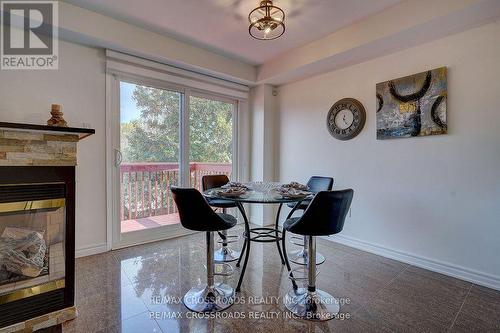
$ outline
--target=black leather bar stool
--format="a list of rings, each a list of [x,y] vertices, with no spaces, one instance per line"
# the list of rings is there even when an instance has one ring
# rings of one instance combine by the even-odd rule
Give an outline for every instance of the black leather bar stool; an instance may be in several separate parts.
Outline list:
[[[307,320],[320,321],[333,319],[340,310],[340,304],[333,296],[321,290],[316,288],[316,236],[324,236],[336,234],[342,231],[345,219],[350,207],[352,200],[354,191],[351,189],[339,191],[323,191],[317,193],[304,213],[301,217],[291,218],[285,221],[283,233],[286,231],[307,237],[308,247],[307,278],[303,279],[307,281],[307,288],[296,288],[295,281],[301,278],[296,278],[293,274],[295,270],[290,271],[290,277],[294,282],[294,288],[285,295],[284,299],[284,303],[287,309],[296,315]]]
[[[296,264],[302,265],[306,265],[308,258],[308,251],[307,236],[304,236],[302,240],[299,236],[294,236],[289,239],[292,244],[302,246],[302,248],[298,250],[292,251],[288,257],[290,261]],[[329,191],[333,188],[334,179],[330,177],[312,176],[307,183],[309,190],[314,193],[317,193],[321,191]],[[293,209],[288,216],[287,219],[290,218],[294,211],[299,210],[305,211],[309,204],[310,204],[311,200],[304,200],[297,205],[289,202],[288,207]],[[325,257],[320,253],[316,253],[316,264],[321,264],[325,261]],[[286,250],[284,247],[284,252],[286,256]]]
[[[221,238],[221,248],[215,251],[214,256],[214,260],[218,262],[231,262],[236,260],[240,257],[240,252],[230,249],[228,244],[236,242],[239,237],[235,235],[228,235],[226,230],[218,232]],[[202,177],[202,187],[203,191],[223,186],[229,182],[229,178],[225,175],[207,175]],[[235,208],[238,206],[233,201],[209,198],[207,200],[210,206],[217,208],[222,208],[223,213],[226,213],[227,208]]]
[[[218,213],[214,212],[200,192],[193,188],[181,188],[172,186],[171,190],[173,194],[173,198],[177,206],[181,223],[184,228],[197,231],[206,231],[207,253],[207,285],[201,288],[195,287],[188,291],[183,299],[185,306],[189,309],[196,312],[215,312],[227,309],[233,303],[234,289],[226,284],[220,283],[214,284],[214,275],[215,265],[213,256],[214,250],[214,231],[226,230],[236,225],[237,221],[235,217],[228,214]],[[226,265],[231,266],[228,264],[221,264]]]

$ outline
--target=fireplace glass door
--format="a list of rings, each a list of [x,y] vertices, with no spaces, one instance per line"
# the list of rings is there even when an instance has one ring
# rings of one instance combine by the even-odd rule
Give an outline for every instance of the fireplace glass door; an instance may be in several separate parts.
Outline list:
[[[0,305],[9,302],[58,289],[64,288],[65,268],[65,223],[66,219],[65,204],[65,198],[59,199],[49,199],[0,203]]]

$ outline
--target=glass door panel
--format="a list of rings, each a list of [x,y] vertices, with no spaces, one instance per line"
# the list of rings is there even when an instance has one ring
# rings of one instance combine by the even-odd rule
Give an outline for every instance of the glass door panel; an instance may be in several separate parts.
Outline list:
[[[235,109],[235,103],[213,99],[202,96],[189,96],[189,156],[190,186],[201,190],[201,180],[204,175],[219,174],[225,174],[231,179],[233,171],[234,141],[234,132],[233,128]]]
[[[121,81],[120,86],[120,142],[122,155],[120,169],[120,214],[121,220],[120,230],[122,234],[178,224],[179,220],[169,187],[180,184],[180,123],[183,93]]]

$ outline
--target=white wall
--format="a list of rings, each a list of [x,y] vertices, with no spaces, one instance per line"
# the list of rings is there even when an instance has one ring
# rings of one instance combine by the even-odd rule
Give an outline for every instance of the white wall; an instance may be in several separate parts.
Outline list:
[[[251,124],[252,133],[250,150],[252,158],[251,163],[251,179],[257,181],[270,181],[274,180],[276,171],[273,159],[276,154],[274,131],[274,126],[277,110],[276,99],[273,95],[274,88],[269,85],[262,84],[254,87],[250,90],[249,99],[250,100]]]
[[[310,175],[330,175],[335,177],[335,188],[353,188],[355,192],[351,217],[346,221],[342,241],[380,253],[485,284],[500,288],[500,150],[500,22],[491,24],[337,71],[283,86],[279,90],[279,119],[276,128],[280,148],[279,173],[281,181],[306,181]],[[441,66],[448,66],[448,135],[380,141],[376,141],[375,96],[376,83]],[[330,136],[326,128],[326,115],[333,102],[345,97],[352,97],[361,101],[367,110],[367,121],[364,129],[358,137],[345,143]]]
[[[28,71],[0,71],[0,120],[4,121],[43,124],[50,118],[50,103],[62,104],[65,118],[70,126],[81,127],[86,123],[96,130],[96,134],[81,141],[78,146],[76,225],[76,244],[77,254],[83,254],[105,250],[106,235],[105,186],[105,92],[104,51],[65,42],[59,42],[59,70]]]

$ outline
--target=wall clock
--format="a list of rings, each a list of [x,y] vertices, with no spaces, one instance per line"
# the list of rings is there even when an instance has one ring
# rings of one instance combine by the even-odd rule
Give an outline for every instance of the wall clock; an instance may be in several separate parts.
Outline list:
[[[342,140],[348,140],[357,136],[361,131],[364,126],[366,118],[366,113],[362,104],[354,98],[345,98],[336,102],[329,110],[327,118],[327,127],[331,135],[337,139]]]

